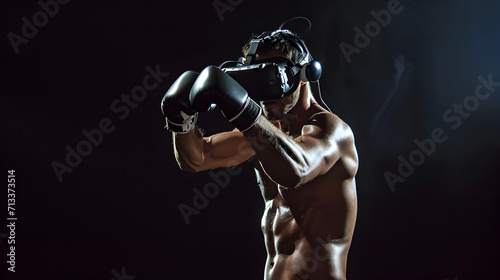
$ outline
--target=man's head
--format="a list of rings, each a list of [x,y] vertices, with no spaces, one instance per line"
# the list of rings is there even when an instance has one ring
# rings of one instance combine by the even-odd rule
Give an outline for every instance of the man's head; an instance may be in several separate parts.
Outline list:
[[[274,51],[279,51],[283,57],[288,59],[295,65],[299,64],[303,60],[307,54],[302,50],[295,46],[296,44],[292,43],[291,37],[295,37],[296,40],[300,40],[303,45],[305,46],[304,42],[299,38],[297,34],[289,32],[290,36],[285,36],[281,33],[277,32],[274,36],[269,36],[264,39],[259,45],[258,49],[258,53],[266,53]],[[242,51],[245,58],[248,53],[250,48],[251,40],[250,40],[243,46]],[[257,37],[255,37],[251,39],[254,39]]]
[[[291,61],[295,65],[299,65],[309,54],[297,48],[297,44],[290,41],[291,36],[283,36],[277,33],[277,35],[269,36],[259,44],[253,63],[265,62],[276,57],[284,57]],[[273,120],[280,119],[287,115],[295,106],[299,100],[301,89],[306,83],[301,80],[295,91],[290,94],[280,98],[264,101],[260,101],[260,104],[263,109],[263,113],[268,119]],[[243,46],[242,50],[244,57],[246,57],[250,49],[251,44],[251,40]],[[296,34],[292,34],[296,39],[300,40]],[[301,41],[302,44],[306,45]]]

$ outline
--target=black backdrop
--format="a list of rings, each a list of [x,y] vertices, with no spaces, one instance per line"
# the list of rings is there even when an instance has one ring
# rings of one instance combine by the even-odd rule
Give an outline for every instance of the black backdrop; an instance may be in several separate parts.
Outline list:
[[[174,159],[170,133],[163,130],[164,121],[159,108],[161,97],[178,75],[188,69],[196,70],[240,56],[240,46],[254,33],[277,28],[282,21],[300,14],[312,20],[312,30],[303,36],[315,58],[323,63],[324,73],[321,84],[325,101],[354,130],[361,164],[357,177],[359,208],[357,224],[348,262],[348,279],[494,279],[499,277],[499,193],[497,180],[499,167],[500,86],[480,87],[480,78],[500,81],[500,38],[498,14],[500,4],[495,1],[386,1],[87,1],[70,0],[45,20],[38,12],[38,31],[25,30],[31,38],[20,39],[25,19],[33,23],[33,15],[43,8],[35,1],[2,1],[2,41],[0,118],[2,138],[1,171],[7,179],[7,171],[14,168],[16,177],[15,273],[7,271],[10,250],[7,214],[7,181],[3,187],[0,242],[2,279],[155,279],[261,279],[266,254],[259,226],[264,206],[249,162],[231,170],[213,170],[218,174],[239,173],[227,176],[228,182],[198,215],[191,215],[187,226],[178,208],[181,203],[193,206],[194,191],[217,182],[209,172],[191,174],[179,170]],[[127,105],[120,99],[142,84],[148,67],[165,72],[156,86]],[[200,115],[200,123],[210,133],[232,128],[217,111]],[[357,47],[355,26],[364,30],[368,23],[372,37],[346,59],[340,46]],[[89,150],[83,130],[95,132],[104,120],[108,130]],[[376,29],[374,15],[388,6],[397,5],[386,25]],[[427,144],[425,155],[415,143],[432,137],[434,128],[442,132],[441,143]],[[66,161],[68,147],[86,154],[79,160],[70,157],[72,168]],[[54,170],[54,162],[67,166],[60,181]],[[399,164],[412,160],[416,168],[398,171]]]

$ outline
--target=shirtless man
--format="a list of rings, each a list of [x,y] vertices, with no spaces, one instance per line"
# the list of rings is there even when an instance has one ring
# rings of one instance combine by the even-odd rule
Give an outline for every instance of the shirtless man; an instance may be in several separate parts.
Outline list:
[[[268,255],[264,271],[264,279],[274,280],[323,279],[346,279],[346,262],[355,224],[357,208],[355,177],[358,166],[358,159],[352,131],[341,119],[316,103],[309,82],[301,80],[295,91],[281,98],[266,101],[252,100],[242,86],[217,67],[209,66],[199,73],[188,71],[181,75],[167,92],[162,102],[162,109],[167,119],[167,128],[172,131],[177,162],[182,170],[196,172],[222,167],[234,166],[254,157],[255,170],[258,184],[265,202],[265,208],[261,223]],[[206,111],[213,104],[217,104],[226,118],[236,126],[235,130],[205,137],[195,128],[198,112]],[[260,47],[255,57],[257,63],[278,57],[285,57],[297,64],[302,52],[278,35],[276,40]],[[249,48],[248,44],[243,48],[245,56]]]

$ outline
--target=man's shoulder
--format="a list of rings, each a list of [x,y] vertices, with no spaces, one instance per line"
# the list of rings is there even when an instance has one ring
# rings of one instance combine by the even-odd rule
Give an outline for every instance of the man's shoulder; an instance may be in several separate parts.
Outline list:
[[[353,134],[352,130],[349,125],[340,118],[340,117],[333,113],[323,109],[324,110],[319,110],[313,114],[311,116],[306,122],[305,125],[315,125],[323,129],[325,133],[329,134],[339,140],[343,138],[353,138]]]
[[[328,111],[320,111],[311,116],[311,120],[316,121],[323,130],[324,136],[331,145],[335,146],[339,156],[339,162],[343,164],[350,177],[354,177],[357,172],[358,164],[358,158],[353,131],[348,124],[335,114]]]

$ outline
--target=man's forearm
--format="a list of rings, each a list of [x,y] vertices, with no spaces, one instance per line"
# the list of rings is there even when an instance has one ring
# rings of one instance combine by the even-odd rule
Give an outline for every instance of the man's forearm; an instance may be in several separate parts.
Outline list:
[[[255,152],[265,171],[273,181],[286,187],[292,188],[298,186],[302,181],[303,175],[308,166],[308,162],[301,147],[294,141],[271,123],[265,117],[261,116],[254,126],[244,133],[254,148]]]
[[[202,134],[197,127],[188,133],[184,134],[180,134],[173,132],[172,134],[174,150],[176,159],[179,166],[182,170],[188,171],[195,172],[200,165],[203,160],[203,142],[204,140]]]
[[[187,171],[196,172],[221,167],[235,166],[247,160],[255,154],[250,144],[242,133],[238,131],[222,132],[204,138],[199,128],[195,128],[191,132],[184,134],[173,134],[174,148],[177,161],[181,169]]]

